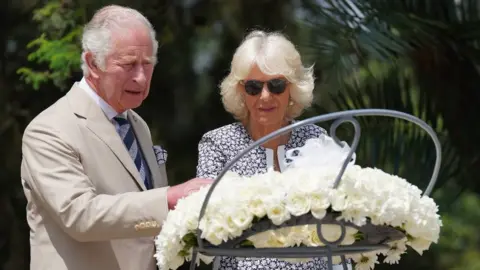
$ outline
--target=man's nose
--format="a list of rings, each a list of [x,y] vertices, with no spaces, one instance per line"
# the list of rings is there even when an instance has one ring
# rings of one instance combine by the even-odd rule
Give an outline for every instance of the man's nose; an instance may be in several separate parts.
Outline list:
[[[135,72],[135,74],[133,78],[134,82],[142,86],[144,86],[146,82],[146,79],[145,70],[142,65],[137,65]]]

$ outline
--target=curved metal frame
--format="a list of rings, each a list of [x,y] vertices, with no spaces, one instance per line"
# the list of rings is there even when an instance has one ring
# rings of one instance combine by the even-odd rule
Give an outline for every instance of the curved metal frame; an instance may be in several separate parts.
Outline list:
[[[332,269],[332,256],[337,255],[342,257],[342,265],[346,268],[345,254],[375,250],[385,247],[385,243],[401,236],[390,231],[381,238],[377,239],[376,243],[371,241],[347,246],[337,246],[343,239],[345,235],[345,226],[350,226],[361,229],[348,222],[340,222],[331,219],[332,215],[330,212],[327,217],[321,220],[311,221],[312,216],[307,214],[308,223],[302,222],[302,217],[295,217],[280,226],[271,226],[274,224],[251,226],[255,227],[250,233],[244,232],[243,236],[233,240],[246,239],[246,234],[253,234],[272,229],[303,224],[318,224],[317,229],[320,240],[327,245],[323,247],[268,248],[256,249],[235,248],[237,241],[230,241],[219,246],[214,246],[201,239],[201,230],[197,227],[196,235],[198,246],[193,251],[190,269],[195,269],[197,253],[199,252],[213,256],[268,257],[301,258],[327,256],[329,268]],[[360,139],[361,130],[360,125],[354,117],[359,116],[384,116],[402,119],[415,123],[426,131],[431,137],[434,143],[436,151],[436,161],[431,179],[423,195],[428,196],[431,192],[437,179],[441,163],[441,144],[434,130],[422,120],[414,116],[399,111],[380,109],[360,109],[331,113],[314,117],[296,122],[273,132],[256,141],[227,163],[210,188],[203,203],[199,217],[199,224],[205,213],[208,202],[214,190],[224,175],[236,162],[253,149],[278,136],[302,126],[337,119],[331,126],[329,134],[337,144],[342,145],[340,141],[336,136],[336,129],[345,122],[351,123],[354,127],[355,133],[351,148],[335,181],[334,188],[337,188],[348,164],[356,150]],[[321,233],[321,224],[339,224],[343,230],[340,238],[333,242],[328,242]],[[366,227],[375,230],[379,228],[368,223]]]

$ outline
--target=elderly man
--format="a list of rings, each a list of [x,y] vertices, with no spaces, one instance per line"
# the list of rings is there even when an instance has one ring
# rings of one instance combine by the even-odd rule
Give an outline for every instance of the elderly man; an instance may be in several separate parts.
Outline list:
[[[28,201],[27,218],[30,227],[31,257],[31,269],[52,270],[132,270],[155,269],[154,250],[154,238],[159,232],[168,210],[173,208],[179,198],[212,181],[205,179],[193,179],[177,186],[168,187],[164,165],[157,165],[148,126],[132,109],[138,107],[148,95],[158,47],[155,37],[155,33],[147,19],[135,10],[118,6],[107,6],[97,12],[85,28],[82,41],[83,50],[82,59],[83,79],[74,85],[67,94],[37,116],[25,130],[22,147],[23,157],[21,168],[22,184]]]

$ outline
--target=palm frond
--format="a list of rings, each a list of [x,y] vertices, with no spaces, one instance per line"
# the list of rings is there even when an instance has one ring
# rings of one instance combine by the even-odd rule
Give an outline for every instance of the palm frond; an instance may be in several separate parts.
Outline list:
[[[480,102],[479,97],[475,95],[473,82],[480,84],[479,68],[480,58],[480,30],[479,10],[476,1],[433,0],[411,1],[367,0],[363,1],[347,0],[314,1],[306,0],[301,2],[309,13],[306,20],[300,23],[311,39],[301,45],[302,53],[321,70],[321,83],[318,88],[328,94],[322,94],[318,101],[320,108],[331,102],[336,105],[323,108],[328,111],[364,108],[386,108],[406,112],[421,118],[437,130],[442,140],[444,151],[444,159],[439,187],[453,180],[480,189],[480,184],[473,185],[471,179],[480,175],[480,169],[475,169],[480,163],[479,157],[472,154],[471,146],[465,145],[461,138],[480,136],[480,131],[456,120],[460,116],[473,121],[473,115],[479,111],[461,104],[469,99]],[[396,173],[405,174],[414,181],[425,181],[434,163],[433,148],[429,138],[416,127],[385,119],[361,120],[365,145],[360,151],[361,160],[371,165],[377,165]]]
[[[357,153],[359,163],[366,166],[374,166],[391,173],[400,175],[421,188],[426,187],[433,171],[436,155],[432,140],[427,133],[414,124],[403,120],[378,117],[363,117],[358,119],[362,128],[362,137]],[[346,110],[362,108],[386,108],[406,112],[420,117],[436,130],[441,141],[443,150],[442,156],[443,160],[440,174],[436,187],[441,187],[454,177],[458,178],[464,169],[463,162],[444,127],[441,114],[437,114],[433,108],[434,104],[428,102],[426,95],[418,90],[413,83],[412,78],[401,76],[392,76],[398,73],[398,69],[392,69],[388,78],[383,81],[383,85],[368,82],[376,79],[372,76],[364,79],[364,83],[348,86],[345,90],[332,97],[337,110]],[[347,137],[352,135],[350,130],[344,130],[342,135]]]

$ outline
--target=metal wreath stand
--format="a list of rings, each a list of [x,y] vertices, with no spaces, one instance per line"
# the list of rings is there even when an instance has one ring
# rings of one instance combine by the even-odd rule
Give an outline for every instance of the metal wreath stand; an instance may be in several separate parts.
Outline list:
[[[310,213],[300,216],[292,216],[290,220],[278,226],[274,225],[269,219],[264,219],[252,225],[249,229],[245,230],[241,236],[216,246],[201,238],[201,230],[197,227],[196,235],[198,246],[193,248],[190,270],[194,270],[196,266],[196,260],[198,253],[210,256],[290,258],[306,258],[327,257],[329,270],[333,269],[332,256],[340,256],[344,270],[348,269],[345,255],[366,252],[388,248],[387,243],[401,239],[405,236],[403,232],[388,226],[377,226],[367,222],[365,226],[359,227],[343,220],[337,221],[338,214],[328,212],[322,220],[317,219]],[[436,161],[431,179],[423,195],[428,196],[431,192],[437,179],[441,162],[441,144],[435,132],[427,123],[416,117],[399,111],[380,109],[362,109],[337,112],[318,116],[299,121],[275,131],[256,141],[231,160],[220,173],[210,188],[203,203],[199,217],[199,222],[204,215],[210,198],[215,188],[228,170],[241,158],[253,149],[278,136],[302,126],[336,119],[330,128],[330,135],[336,143],[343,147],[340,141],[336,136],[336,129],[345,122],[351,123],[354,127],[355,133],[351,148],[342,166],[334,184],[334,188],[338,187],[342,176],[358,145],[361,131],[360,124],[354,117],[361,116],[384,116],[402,119],[415,123],[426,131],[432,137],[436,151]],[[317,233],[320,240],[326,246],[314,247],[263,248],[241,247],[240,243],[251,236],[265,231],[306,224],[317,224]],[[322,234],[321,224],[328,224],[339,225],[341,229],[341,237],[335,241],[327,241]],[[338,245],[343,241],[346,231],[346,226],[352,227],[363,233],[364,238],[351,245]]]

